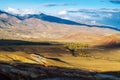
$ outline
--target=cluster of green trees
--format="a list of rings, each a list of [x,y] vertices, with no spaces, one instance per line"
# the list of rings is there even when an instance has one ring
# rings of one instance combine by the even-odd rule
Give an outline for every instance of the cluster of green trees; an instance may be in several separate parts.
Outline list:
[[[76,42],[68,42],[70,43],[65,43],[65,45],[68,49],[75,50],[83,48],[88,48],[90,46],[88,44],[84,44]]]
[[[67,49],[69,49],[74,56],[78,56],[78,55],[82,56],[86,56],[86,55],[88,52],[86,48],[90,47],[89,46],[88,44],[84,44],[76,42],[69,42],[64,44]]]

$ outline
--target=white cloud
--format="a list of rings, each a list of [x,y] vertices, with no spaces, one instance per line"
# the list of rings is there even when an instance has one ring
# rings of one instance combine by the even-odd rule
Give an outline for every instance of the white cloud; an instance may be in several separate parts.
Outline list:
[[[110,13],[106,14],[101,14],[100,17],[105,18],[111,18],[112,16],[112,14]]]
[[[16,9],[9,7],[4,11],[14,14],[24,15],[29,14],[38,14],[41,13],[37,10],[29,9]]]
[[[72,13],[70,14],[69,12],[69,16],[70,15],[74,18],[81,20],[92,20],[90,19],[94,20],[97,18],[87,13]]]
[[[5,10],[5,11],[16,14],[20,13],[19,12],[19,10],[18,9],[10,8],[10,7]]]
[[[97,24],[95,20],[90,22],[92,23],[90,24]]]
[[[61,11],[57,14],[60,15],[65,15],[69,13],[66,11]]]
[[[80,13],[78,16],[83,19],[92,19],[92,16],[91,16],[87,14]]]

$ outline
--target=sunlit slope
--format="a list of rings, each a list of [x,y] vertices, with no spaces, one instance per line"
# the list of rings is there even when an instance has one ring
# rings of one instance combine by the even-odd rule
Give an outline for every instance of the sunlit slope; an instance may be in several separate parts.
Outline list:
[[[40,64],[46,66],[51,66],[51,65],[55,66],[66,67],[70,67],[70,65],[66,64],[63,60],[63,62],[58,59],[59,60],[52,58],[44,57],[37,54],[28,53],[30,54],[23,52],[2,52],[4,51],[0,52],[0,61],[5,62],[12,63],[10,64],[15,63],[27,63]]]
[[[107,54],[98,53],[100,54],[96,53],[98,54],[89,54],[89,56],[87,57],[77,56],[79,57],[69,56],[71,55],[67,56],[63,56],[59,57],[52,56],[46,57],[35,54],[29,53],[30,54],[23,52],[0,52],[0,61],[12,63],[28,63],[41,64],[45,66],[56,66],[61,67],[74,68],[81,69],[90,70],[103,72],[106,71],[120,71],[120,61],[119,56],[120,58],[119,52],[120,50],[116,50],[114,55],[114,52],[104,52]]]

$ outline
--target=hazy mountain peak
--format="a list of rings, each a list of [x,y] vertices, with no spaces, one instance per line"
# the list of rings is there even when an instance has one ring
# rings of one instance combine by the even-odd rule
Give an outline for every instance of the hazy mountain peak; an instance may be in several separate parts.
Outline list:
[[[5,14],[3,13],[7,14],[8,14],[8,13],[2,10],[0,10],[0,14]]]
[[[4,12],[0,10],[0,14],[2,14]]]

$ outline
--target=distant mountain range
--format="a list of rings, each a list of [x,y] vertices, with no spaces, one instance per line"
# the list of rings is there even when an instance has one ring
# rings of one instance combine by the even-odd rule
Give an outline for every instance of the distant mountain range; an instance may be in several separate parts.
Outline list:
[[[58,23],[72,25],[77,25],[84,26],[93,27],[106,28],[114,29],[115,30],[120,31],[120,29],[108,26],[100,25],[92,25],[88,24],[80,23],[73,21],[60,18],[48,15],[47,15],[43,13],[39,14],[34,14],[28,15],[30,14],[23,16],[15,16],[19,19],[24,20],[30,18],[35,18],[40,19],[45,21]]]
[[[77,41],[90,42],[94,40],[96,40],[101,37],[101,38],[107,35],[111,35],[119,33],[120,30],[119,29],[107,26],[95,25],[84,24],[69,20],[63,19],[58,17],[47,15],[42,13],[38,14],[29,14],[22,16],[15,14],[8,13],[3,11],[0,11],[0,38],[3,39],[31,39],[52,40],[71,41]]]
[[[114,29],[115,30],[120,31],[120,29],[114,27],[102,25],[97,25],[93,24],[92,26],[92,24],[88,24],[80,23],[74,21],[63,19],[58,17],[47,15],[43,13],[37,14],[27,14],[23,16],[14,14],[11,14],[4,11],[0,11],[0,14],[3,14],[4,13],[8,15],[13,16],[21,20],[23,20],[31,18],[35,18],[40,19],[45,21],[58,23],[72,25],[77,25],[84,26],[93,27],[106,28]]]

